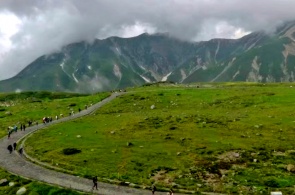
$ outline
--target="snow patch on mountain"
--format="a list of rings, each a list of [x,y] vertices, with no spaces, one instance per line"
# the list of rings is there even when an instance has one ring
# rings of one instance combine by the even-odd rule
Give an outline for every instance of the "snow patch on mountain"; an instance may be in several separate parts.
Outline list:
[[[259,70],[260,70],[261,63],[258,63],[258,56],[255,56],[255,57],[252,62],[251,67],[252,65],[252,69],[249,73],[247,79],[247,81],[254,82],[261,82],[263,78],[262,75],[259,74]]]
[[[139,76],[147,82],[150,83],[151,81],[147,78],[142,75]]]
[[[64,58],[63,60],[60,65],[59,65],[64,73],[71,78],[71,76],[65,71],[64,66],[66,61]]]
[[[72,73],[72,76],[75,82],[78,83],[79,83],[78,79],[75,77],[75,73]]]
[[[122,75],[122,74],[120,70],[120,67],[116,64],[114,64],[113,71],[116,77],[118,77],[121,81]]]
[[[146,68],[141,65],[138,66],[142,69],[142,70],[147,71]]]
[[[180,70],[181,76],[181,81],[183,81],[186,77],[187,79],[187,76],[184,70],[182,69]]]
[[[170,76],[172,72],[169,73],[162,78],[161,81],[167,81],[168,77]]]
[[[234,57],[231,62],[229,62],[227,66],[223,69],[221,73],[219,74],[212,80],[210,81],[212,82],[216,81],[220,76],[221,78],[221,75],[225,73],[233,64],[233,62],[237,59]]]

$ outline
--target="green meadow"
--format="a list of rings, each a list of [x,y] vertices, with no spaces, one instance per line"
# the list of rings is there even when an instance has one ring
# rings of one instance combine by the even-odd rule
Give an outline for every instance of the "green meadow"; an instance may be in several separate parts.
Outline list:
[[[196,192],[217,192],[229,194],[268,194],[273,190],[280,190],[287,194],[294,193],[295,177],[295,150],[294,137],[295,133],[294,124],[295,88],[290,84],[227,83],[179,85],[159,83],[138,88],[127,89],[128,93],[117,98],[92,114],[69,122],[53,125],[39,131],[27,139],[25,149],[28,154],[33,157],[54,166],[68,170],[77,175],[90,178],[96,175],[102,180],[109,179],[115,181],[130,182],[136,185],[149,186],[155,182],[159,189],[170,188],[177,190],[183,189]]]
[[[17,125],[19,128],[21,123],[25,124],[28,128],[28,121],[32,121],[34,126],[38,122],[39,124],[42,123],[42,117],[52,117],[54,121],[56,116],[61,117],[60,114],[64,116],[68,116],[71,111],[78,112],[79,108],[82,110],[85,108],[85,105],[89,106],[100,101],[106,97],[110,95],[110,93],[101,93],[92,95],[78,94],[64,93],[58,92],[54,93],[50,92],[24,92],[22,93],[0,94],[0,138],[7,134],[7,127]]]
[[[79,108],[83,110],[85,105],[89,106],[102,100],[110,95],[110,93],[101,93],[90,95],[86,95],[66,93],[36,92],[24,92],[20,93],[0,94],[0,137],[7,137],[7,127],[17,125],[19,128],[21,123],[25,124],[28,128],[28,121],[33,121],[34,126],[37,121],[40,125],[44,116],[52,116],[54,121],[57,114],[60,118],[60,113],[67,117],[70,111],[78,112]],[[29,180],[13,175],[2,169],[0,169],[0,179],[6,179],[10,182],[14,182],[16,184],[12,187],[7,185],[5,186],[0,186],[0,194],[10,195],[15,194],[19,188],[24,186],[28,189],[26,194],[34,195],[49,194],[55,195],[66,194],[78,195],[79,193],[66,189],[64,189]]]

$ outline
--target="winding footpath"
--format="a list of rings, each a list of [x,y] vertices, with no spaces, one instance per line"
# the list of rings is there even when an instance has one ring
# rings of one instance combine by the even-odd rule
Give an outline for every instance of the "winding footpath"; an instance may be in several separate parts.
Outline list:
[[[29,161],[22,157],[15,151],[11,155],[7,149],[7,146],[15,142],[19,144],[18,142],[25,137],[34,132],[38,130],[46,127],[50,125],[63,122],[84,116],[90,114],[105,104],[116,98],[124,93],[113,93],[111,96],[92,106],[87,109],[80,112],[72,116],[65,117],[58,120],[55,120],[50,123],[45,125],[41,124],[27,128],[26,127],[26,131],[19,131],[12,134],[10,140],[6,136],[0,140],[0,167],[8,171],[13,174],[26,178],[39,181],[50,184],[72,189],[83,192],[96,194],[107,195],[125,195],[129,194],[138,195],[150,195],[151,191],[141,189],[137,189],[128,187],[115,185],[106,183],[98,182],[98,190],[91,190],[93,184],[91,180],[72,175],[67,174],[48,169],[33,163]],[[156,192],[155,194],[163,195],[168,193],[166,192]]]

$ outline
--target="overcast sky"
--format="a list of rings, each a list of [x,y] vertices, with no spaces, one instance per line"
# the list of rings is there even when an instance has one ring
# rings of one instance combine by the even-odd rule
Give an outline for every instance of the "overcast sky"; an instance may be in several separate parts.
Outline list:
[[[261,30],[271,31],[276,25],[280,24],[284,21],[295,19],[295,0],[0,0],[0,81],[13,76],[34,60],[42,55],[57,51],[63,46],[71,43],[85,40],[90,42],[97,38],[101,39],[111,36],[130,37],[138,35],[145,32],[151,33],[160,32],[164,32],[181,39],[193,41],[208,40],[212,38],[238,38],[250,32]]]

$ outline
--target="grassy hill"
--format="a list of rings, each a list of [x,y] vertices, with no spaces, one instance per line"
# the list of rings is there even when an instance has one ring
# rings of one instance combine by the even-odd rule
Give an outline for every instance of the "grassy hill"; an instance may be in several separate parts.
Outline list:
[[[294,106],[295,90],[291,84],[228,83],[177,85],[160,83],[139,88],[129,89],[127,94],[116,99],[89,116],[65,123],[52,126],[36,133],[27,140],[25,148],[29,155],[55,166],[66,169],[85,177],[99,176],[101,180],[108,179],[130,182],[135,184],[148,186],[155,182],[160,189],[172,187],[177,190],[182,189],[198,192],[202,191],[219,192],[230,194],[244,193],[253,194],[269,194],[269,190],[280,190],[287,194],[292,194],[295,183],[294,174],[295,170],[294,117]],[[69,155],[66,151],[77,149],[80,153]]]
[[[6,137],[7,133],[7,127],[17,125],[19,128],[21,123],[28,125],[28,121],[33,121],[34,126],[37,122],[41,125],[43,116],[50,116],[54,118],[57,114],[60,118],[60,114],[68,115],[68,113],[72,111],[78,112],[78,108],[84,109],[85,105],[91,106],[90,105],[100,101],[111,94],[109,93],[101,93],[93,95],[63,93],[41,92],[26,92],[20,93],[0,94],[0,137]],[[15,194],[19,188],[24,186],[28,189],[26,194],[35,195],[51,194],[56,195],[64,194],[71,195],[77,195],[82,193],[74,192],[69,190],[47,185],[43,183],[33,181],[22,178],[11,174],[0,168],[0,179],[6,179],[10,182],[15,182],[13,187],[6,185],[0,186],[0,195],[10,195]]]

